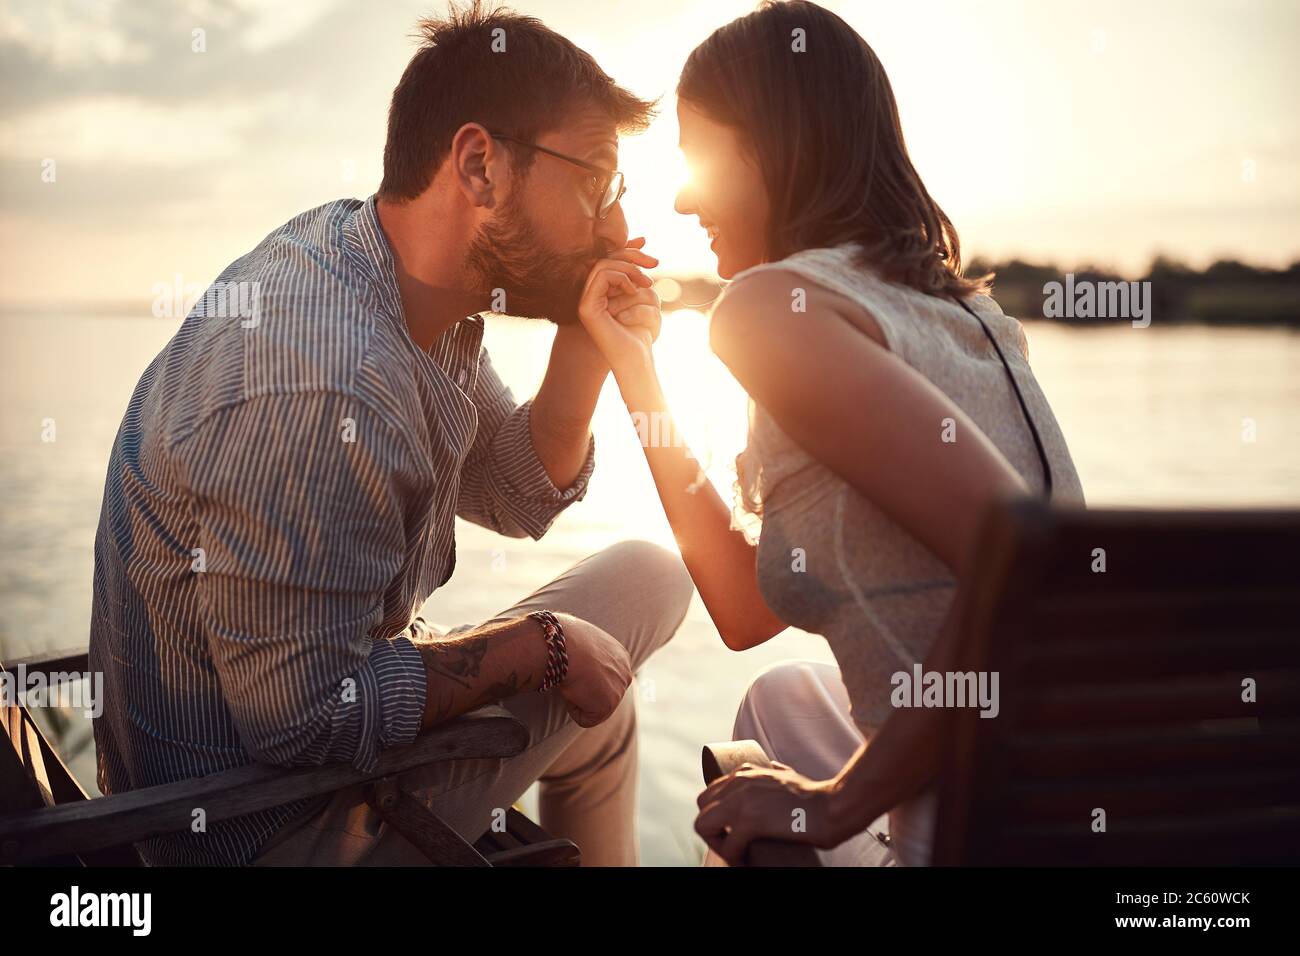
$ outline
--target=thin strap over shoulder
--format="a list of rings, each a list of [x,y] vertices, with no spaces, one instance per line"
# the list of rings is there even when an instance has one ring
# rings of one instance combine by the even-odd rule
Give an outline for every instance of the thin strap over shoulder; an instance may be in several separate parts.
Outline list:
[[[1023,415],[1031,433],[1040,461],[1044,477],[1045,489],[1045,497],[1050,498],[1053,485],[1050,464],[1037,428],[1034,423],[1018,383],[996,339],[981,316],[964,301],[957,298],[958,304],[977,320],[996,352],[1010,380]]]

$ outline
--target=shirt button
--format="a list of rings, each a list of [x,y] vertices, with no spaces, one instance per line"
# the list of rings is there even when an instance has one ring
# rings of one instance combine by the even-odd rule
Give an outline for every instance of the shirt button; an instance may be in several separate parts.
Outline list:
[[[466,385],[468,378],[466,371],[462,369],[458,372],[457,379],[458,385],[462,387]]]

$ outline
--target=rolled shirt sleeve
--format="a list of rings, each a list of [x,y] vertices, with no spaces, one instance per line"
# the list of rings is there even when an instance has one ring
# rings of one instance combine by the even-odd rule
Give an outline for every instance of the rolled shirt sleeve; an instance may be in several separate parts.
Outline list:
[[[254,397],[210,415],[176,448],[191,491],[199,560],[194,567],[211,651],[224,696],[246,750],[258,761],[298,767],[345,759],[361,770],[372,769],[382,748],[410,741],[419,732],[426,690],[423,660],[411,639],[409,620],[385,634],[385,594],[403,563],[408,520],[403,503],[427,480],[404,438],[356,399],[333,391]]]
[[[568,489],[557,489],[539,458],[532,440],[530,419],[533,400],[516,405],[510,389],[502,382],[492,366],[486,349],[481,349],[475,389],[472,398],[478,412],[478,431],[462,470],[457,512],[461,518],[511,537],[541,538],[565,507],[584,498],[595,463],[595,436],[589,438],[586,457],[574,482]]]

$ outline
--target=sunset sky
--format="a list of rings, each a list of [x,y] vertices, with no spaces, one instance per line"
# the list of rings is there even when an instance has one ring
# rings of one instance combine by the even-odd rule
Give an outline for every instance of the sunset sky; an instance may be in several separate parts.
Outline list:
[[[155,282],[206,282],[273,228],[305,208],[342,196],[368,196],[379,184],[388,97],[415,47],[410,35],[418,16],[446,9],[438,2],[272,2],[265,0],[70,2],[7,0],[0,16],[0,305],[8,307],[149,303]],[[1290,0],[1099,0],[1085,4],[1047,0],[932,0],[917,2],[829,2],[876,50],[893,81],[912,155],[931,192],[954,219],[968,254],[1105,265],[1136,272],[1160,251],[1200,266],[1222,256],[1278,266],[1300,257],[1300,135],[1294,97],[1300,86],[1300,4]],[[536,15],[592,53],[609,73],[642,96],[663,96],[661,116],[647,134],[623,140],[621,164],[630,186],[624,204],[633,232],[644,234],[667,272],[712,272],[704,232],[670,208],[681,170],[672,90],[684,58],[712,29],[753,8],[750,1],[517,0],[514,9]],[[206,30],[206,53],[190,50],[195,28]],[[42,182],[43,162],[55,160],[55,182]]]

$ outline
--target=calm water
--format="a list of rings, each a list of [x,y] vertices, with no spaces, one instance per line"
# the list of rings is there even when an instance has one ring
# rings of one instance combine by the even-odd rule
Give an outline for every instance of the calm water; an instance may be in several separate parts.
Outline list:
[[[1091,505],[1300,505],[1300,336],[1284,330],[1215,330],[1202,328],[1074,330],[1036,324],[1028,329],[1032,363],[1069,440]],[[93,541],[109,447],[138,375],[177,328],[171,321],[114,317],[49,318],[12,315],[0,321],[0,659],[87,642]],[[691,830],[702,742],[729,738],[736,706],[753,674],[765,664],[792,656],[831,660],[821,639],[795,630],[741,655],[723,648],[697,599],[682,631],[640,674],[642,765],[640,804],[643,861],[649,865],[697,862],[703,850]],[[481,620],[508,605],[587,553],[625,537],[643,537],[674,547],[636,441],[612,386],[606,387],[595,421],[598,466],[587,498],[564,514],[542,542],[510,540],[461,523],[456,577],[425,608],[427,617],[448,624]],[[745,398],[707,350],[704,320],[693,312],[669,316],[658,349],[661,374],[688,438],[718,487],[729,496],[729,464],[744,440]],[[547,326],[501,320],[489,323],[487,343],[499,372],[520,399],[532,393],[544,368],[551,332]],[[85,786],[93,788],[93,757],[88,722],[76,718],[62,734],[62,747]]]

